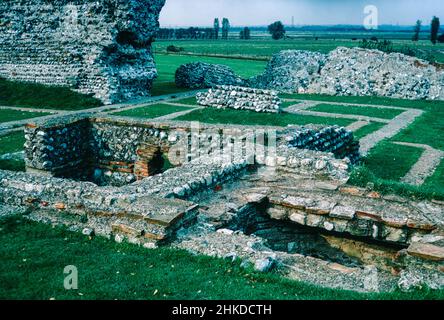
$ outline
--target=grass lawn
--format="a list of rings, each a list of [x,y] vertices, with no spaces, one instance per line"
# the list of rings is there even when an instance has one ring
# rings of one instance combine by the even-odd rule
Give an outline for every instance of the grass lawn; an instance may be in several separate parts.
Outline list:
[[[391,109],[368,107],[357,106],[351,105],[338,105],[324,104],[320,104],[315,106],[307,109],[311,111],[330,113],[366,116],[371,117],[385,119],[392,119],[404,112],[404,111],[396,109]]]
[[[34,118],[49,115],[49,113],[37,112],[30,112],[17,110],[7,109],[0,109],[0,123],[3,123],[12,121],[16,121]]]
[[[226,109],[206,108],[205,109],[195,110],[188,114],[175,118],[175,120],[186,121],[198,121],[203,123],[220,124],[258,125],[271,126],[303,125],[310,124],[317,124],[332,125],[347,126],[351,124],[354,120],[344,119],[339,119],[323,117],[290,114],[288,113],[275,114],[269,113],[259,113],[250,111]]]
[[[125,111],[114,113],[112,114],[115,115],[132,117],[141,118],[145,118],[149,119],[161,117],[170,114],[187,110],[190,108],[179,106],[174,106],[166,104],[154,104],[156,105],[151,105]]]
[[[363,162],[362,166],[356,168],[352,171],[349,183],[356,186],[366,187],[368,183],[372,183],[374,189],[383,193],[388,194],[393,193],[409,197],[420,199],[431,199],[444,200],[444,160],[440,165],[432,176],[427,179],[423,185],[419,186],[414,186],[402,183],[398,180],[408,173],[410,169],[417,161],[424,150],[412,147],[397,145],[389,141],[383,141],[374,148]]]
[[[260,74],[265,70],[266,61],[245,60],[196,56],[184,56],[161,54],[156,54],[155,57],[156,65],[159,76],[153,84],[152,95],[156,96],[189,91],[189,89],[177,88],[175,84],[175,71],[183,64],[194,62],[202,62],[225,65],[232,68],[239,76],[247,78]]]
[[[22,151],[25,140],[23,131],[18,131],[9,134],[5,136],[0,136],[0,155]]]
[[[283,109],[287,108],[291,106],[294,106],[300,104],[300,102],[296,101],[283,101],[281,106]]]
[[[355,138],[360,139],[372,133],[377,131],[385,126],[386,124],[374,122],[370,122],[369,124],[361,128],[354,132],[354,134]]]
[[[198,105],[197,101],[195,97],[190,97],[184,99],[173,101],[169,101],[169,102],[173,103],[186,104],[184,105],[198,106]]]
[[[398,180],[406,175],[409,171],[411,167],[415,164],[422,154],[423,150],[417,148],[399,145],[384,141],[372,150],[363,162],[378,178],[387,179]]]
[[[443,199],[444,197],[444,160],[442,160],[440,164],[436,170],[434,174],[425,181],[424,186],[428,188],[433,188],[440,191],[443,195]]]
[[[444,151],[444,101],[439,105],[429,106],[426,110],[426,112],[407,128],[402,131],[391,140],[398,141],[430,145],[432,147]]]
[[[0,156],[5,154],[19,152],[23,150],[23,144],[25,143],[24,134],[22,131],[19,131],[0,137]],[[24,161],[0,159],[0,169],[4,170],[19,171],[25,171],[25,165]]]
[[[286,99],[308,100],[313,101],[323,101],[344,103],[355,104],[363,104],[374,105],[391,106],[427,110],[435,108],[435,107],[444,108],[444,101],[422,100],[415,100],[397,99],[385,97],[369,96],[335,96],[316,94],[281,94],[280,97]]]
[[[388,294],[363,294],[347,291],[327,289],[299,282],[287,280],[276,274],[260,274],[248,269],[241,269],[239,263],[210,257],[192,255],[186,252],[164,248],[151,250],[128,244],[119,244],[103,238],[88,239],[80,234],[69,232],[64,229],[27,221],[17,217],[0,219],[0,240],[2,244],[0,248],[0,299],[105,299],[185,299],[325,299],[338,300],[361,299],[444,299],[444,292],[425,289],[421,291],[406,293],[395,292]],[[73,265],[78,268],[79,286],[78,290],[69,291],[64,289],[64,266]]]
[[[9,106],[16,106],[28,108],[38,108],[62,110],[80,110],[102,106],[102,104],[99,100],[89,96],[77,93],[65,87],[51,87],[39,84],[16,82],[10,81],[0,78],[0,105]]]

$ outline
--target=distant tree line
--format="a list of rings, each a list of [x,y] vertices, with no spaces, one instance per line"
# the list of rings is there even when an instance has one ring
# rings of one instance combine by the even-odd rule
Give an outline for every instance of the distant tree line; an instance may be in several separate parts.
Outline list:
[[[250,28],[246,27],[244,29],[240,31],[239,38],[242,40],[250,40],[251,38],[251,33]]]
[[[217,39],[213,28],[205,28],[192,27],[188,28],[181,28],[177,29],[171,28],[160,28],[157,34],[157,39]]]
[[[444,43],[444,34],[440,35],[439,36],[440,24],[440,20],[438,17],[434,16],[431,22],[431,26],[430,31],[431,29],[430,39],[433,44],[436,44],[437,42]],[[418,20],[415,25],[414,30],[414,34],[412,38],[413,41],[419,41],[420,37],[420,33],[422,28],[422,21]]]
[[[219,19],[215,17],[214,21],[213,28],[202,28],[198,27],[182,28],[174,29],[176,28],[160,28],[157,34],[157,39],[212,39],[217,40],[220,38],[224,40],[228,39],[230,28],[230,24],[229,19],[223,17],[222,24],[222,28],[220,25]],[[220,31],[221,33],[221,37],[219,37]]]

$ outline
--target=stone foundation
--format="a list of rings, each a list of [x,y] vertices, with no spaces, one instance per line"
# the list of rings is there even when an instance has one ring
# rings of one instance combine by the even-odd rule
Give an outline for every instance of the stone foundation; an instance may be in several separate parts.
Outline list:
[[[291,127],[286,129],[240,126],[207,125],[202,127],[179,122],[148,122],[109,116],[83,114],[27,124],[26,133],[26,162],[29,173],[0,171],[0,212],[20,212],[30,219],[47,223],[65,225],[88,236],[96,234],[153,248],[160,245],[168,245],[199,253],[233,259],[239,256],[244,267],[250,265],[261,272],[277,268],[289,277],[331,287],[365,291],[392,290],[397,287],[405,289],[424,284],[437,289],[444,286],[442,265],[444,237],[443,203],[420,201],[348,186],[350,159],[337,159],[333,153],[296,148],[291,144],[292,138],[308,128]],[[175,162],[175,167],[158,173],[164,155]],[[378,273],[379,286],[368,286],[368,272]],[[312,127],[313,132],[322,132],[322,128]],[[252,149],[248,141],[255,142]]]

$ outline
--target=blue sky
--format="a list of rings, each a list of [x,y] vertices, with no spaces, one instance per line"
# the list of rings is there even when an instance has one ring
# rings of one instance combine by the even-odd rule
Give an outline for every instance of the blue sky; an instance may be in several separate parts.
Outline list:
[[[423,20],[424,24],[429,24],[433,15],[440,16],[444,25],[444,5],[443,0],[166,0],[166,4],[161,14],[160,26],[211,26],[214,17],[228,17],[233,25],[241,26],[246,25],[265,25],[276,20],[280,20],[289,25],[294,15],[295,25],[344,24],[363,24],[364,16],[363,10],[366,5],[375,5],[379,11],[379,24],[390,24],[413,25],[417,19]]]

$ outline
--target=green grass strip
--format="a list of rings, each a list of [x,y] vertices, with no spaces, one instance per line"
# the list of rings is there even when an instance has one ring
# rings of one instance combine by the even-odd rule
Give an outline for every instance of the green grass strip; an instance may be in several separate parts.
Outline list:
[[[161,117],[170,114],[187,110],[190,108],[180,106],[176,106],[164,104],[154,104],[156,105],[151,105],[138,108],[115,113],[113,115],[125,116],[129,117],[142,118],[151,119]]]
[[[406,142],[424,144],[428,145],[436,149],[444,150],[444,106],[440,107],[434,107],[415,120],[415,122],[402,131],[391,140]]]
[[[0,137],[0,155],[11,153],[19,152],[23,150],[23,146],[25,142],[24,134],[21,130],[17,132],[14,132],[5,136]],[[25,171],[25,165],[24,161],[20,160],[0,159],[0,170],[21,171]]]
[[[0,139],[0,155],[22,151],[23,150],[23,146],[25,142],[24,133],[23,131],[18,131],[9,134],[5,136],[1,136]]]
[[[286,279],[274,273],[268,274],[257,273],[250,269],[241,269],[239,261],[231,262],[226,260],[196,255],[182,251],[165,248],[150,250],[128,244],[120,244],[98,237],[92,240],[80,234],[68,232],[64,229],[28,221],[15,217],[0,220],[0,240],[2,244],[0,248],[0,299],[89,299],[149,300],[182,299],[186,300],[197,299],[327,299],[339,300],[362,299],[444,299],[444,292],[427,289],[406,293],[365,294],[347,291],[328,289]],[[62,270],[69,265],[77,266],[79,281],[77,290],[66,290],[63,285],[65,275]]]
[[[0,105],[7,106],[15,106],[27,108],[38,108],[64,110],[80,110],[102,106],[102,104],[99,100],[87,95],[77,93],[65,87],[52,87],[39,84],[18,82],[10,81],[0,78]]]
[[[382,97],[370,96],[336,96],[313,94],[283,94],[279,96],[282,98],[293,99],[316,101],[322,101],[335,102],[355,104],[365,104],[374,105],[391,106],[407,108],[422,109],[428,109],[436,107],[444,108],[444,101],[418,100],[414,100],[398,99]]]
[[[187,105],[198,106],[198,105],[197,101],[195,97],[188,97],[190,98],[180,99],[182,100],[168,101],[171,103],[176,103],[183,104]]]
[[[383,179],[398,180],[405,176],[422,155],[423,151],[422,149],[407,146],[399,145],[384,141],[379,144],[373,149],[371,150],[369,154],[364,160],[364,164],[378,177]]]
[[[206,108],[204,109],[196,110],[188,114],[179,117],[174,120],[187,121],[198,121],[203,123],[220,124],[258,125],[271,126],[303,125],[310,124],[336,125],[343,126],[347,126],[353,122],[353,120],[301,115],[297,115],[288,113],[275,114],[271,113],[258,113],[250,111],[226,109]]]
[[[404,111],[396,109],[378,108],[369,107],[365,107],[350,105],[338,105],[324,104],[320,104],[315,106],[308,109],[308,110],[312,111],[328,113],[332,113],[352,115],[356,115],[365,116],[384,119],[392,119],[404,112]]]
[[[384,194],[395,194],[415,199],[434,199],[444,201],[444,181],[442,181],[442,171],[440,178],[435,178],[439,176],[434,176],[434,179],[429,180],[422,186],[415,186],[388,179],[383,179],[378,177],[366,166],[355,167],[348,182],[349,184],[365,188],[371,184],[371,189],[375,190]],[[438,184],[435,179],[440,179]]]
[[[366,136],[383,128],[386,124],[374,122],[370,122],[369,124],[355,131],[354,134],[355,138],[360,139]]]
[[[23,120],[28,119],[50,115],[49,113],[37,112],[30,112],[17,110],[9,109],[0,109],[0,123],[4,123],[6,122]]]

